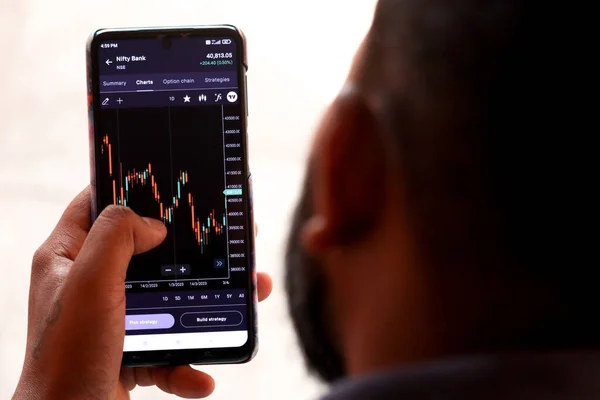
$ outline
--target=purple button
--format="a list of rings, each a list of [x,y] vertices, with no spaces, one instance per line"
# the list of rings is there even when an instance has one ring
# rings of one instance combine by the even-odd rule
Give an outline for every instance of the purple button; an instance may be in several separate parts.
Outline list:
[[[125,327],[126,331],[133,330],[147,330],[164,329],[168,329],[173,327],[175,321],[173,316],[169,314],[146,314],[144,315],[129,315],[125,317]]]

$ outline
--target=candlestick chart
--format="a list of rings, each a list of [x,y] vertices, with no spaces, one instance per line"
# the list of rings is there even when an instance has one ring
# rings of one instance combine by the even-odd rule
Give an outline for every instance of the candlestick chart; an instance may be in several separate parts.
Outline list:
[[[152,170],[152,164],[148,163],[142,170],[134,169],[123,172],[123,164],[119,163],[119,175],[115,176],[113,171],[112,148],[108,134],[102,138],[101,154],[106,155],[109,173],[112,180],[112,192],[113,204],[127,206],[130,192],[137,186],[150,186],[153,198],[159,208],[160,219],[166,224],[171,224],[181,201],[187,201],[190,209],[191,229],[197,242],[203,253],[205,246],[209,245],[209,238],[211,234],[218,236],[223,235],[226,224],[226,219],[225,215],[218,217],[213,209],[206,218],[201,218],[195,214],[194,197],[189,191],[185,196],[186,185],[189,181],[189,173],[185,171],[179,171],[176,183],[176,191],[175,195],[166,199],[161,197],[161,192]]]
[[[154,218],[162,221],[167,230],[166,238],[159,246],[145,253],[134,256],[129,266],[126,280],[132,282],[189,279],[226,279],[229,275],[227,200],[225,193],[226,185],[226,175],[224,157],[224,140],[222,112],[220,107],[206,107],[195,109],[152,109],[141,108],[103,111],[102,135],[97,138],[97,185],[99,209],[112,205],[129,207],[140,216]]]

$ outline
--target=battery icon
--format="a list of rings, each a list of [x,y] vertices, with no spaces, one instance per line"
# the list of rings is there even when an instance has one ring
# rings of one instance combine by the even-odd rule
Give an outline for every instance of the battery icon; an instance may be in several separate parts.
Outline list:
[[[209,39],[208,38],[205,42],[206,45],[211,45],[211,40]]]

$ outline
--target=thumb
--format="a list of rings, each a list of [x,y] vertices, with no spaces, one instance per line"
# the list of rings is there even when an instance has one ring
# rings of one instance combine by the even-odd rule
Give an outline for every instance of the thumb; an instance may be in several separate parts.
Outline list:
[[[48,363],[49,373],[60,381],[66,378],[70,379],[75,372],[80,384],[86,384],[90,382],[116,384],[119,375],[125,330],[125,280],[128,264],[134,254],[147,251],[160,244],[165,239],[166,229],[161,222],[140,217],[130,209],[124,207],[110,206],[102,212],[93,225],[72,265],[61,289],[53,303],[53,310],[47,322],[41,341],[47,341],[47,346],[38,345],[40,353],[48,352],[50,357],[60,357],[61,363]],[[98,397],[111,397],[99,393]]]
[[[93,225],[74,263],[71,273],[80,286],[88,282],[98,287],[123,289],[127,268],[133,255],[148,251],[157,246],[163,241],[166,235],[166,228],[160,221],[148,218],[143,218],[134,213],[130,208],[118,206],[109,206],[102,212]]]

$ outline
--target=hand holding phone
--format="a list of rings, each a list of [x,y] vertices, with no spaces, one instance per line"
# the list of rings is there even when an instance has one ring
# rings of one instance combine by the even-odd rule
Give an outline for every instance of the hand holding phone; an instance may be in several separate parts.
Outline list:
[[[133,254],[147,250],[161,243],[166,233],[164,225],[160,221],[144,220],[126,208],[112,207],[103,212],[91,229],[89,187],[74,199],[66,210],[51,235],[37,251],[32,264],[28,320],[27,348],[22,375],[13,398],[17,400],[35,397],[60,399],[97,397],[126,399],[136,384],[143,386],[155,385],[169,393],[188,398],[205,397],[213,391],[214,383],[210,376],[187,366],[139,368],[121,368],[124,328],[123,284],[127,266]],[[271,280],[266,274],[258,273],[258,300],[262,300],[270,294]]]

